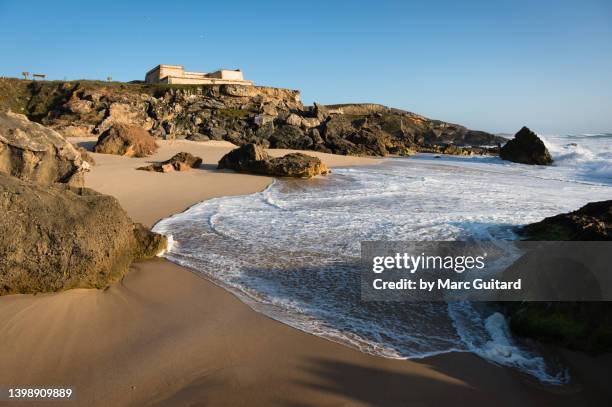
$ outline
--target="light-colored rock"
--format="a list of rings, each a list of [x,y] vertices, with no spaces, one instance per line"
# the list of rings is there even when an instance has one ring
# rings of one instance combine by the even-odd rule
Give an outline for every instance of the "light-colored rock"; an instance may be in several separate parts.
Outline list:
[[[129,157],[145,157],[154,153],[158,147],[153,137],[144,129],[138,126],[116,123],[100,136],[97,143],[94,148],[95,152],[99,153],[121,155]]]
[[[58,182],[65,183],[75,186],[84,186],[84,174],[90,167],[83,161],[79,152],[57,132],[40,124],[29,121],[25,115],[8,112],[0,112],[0,171],[24,180],[47,184]]]
[[[221,85],[221,92],[229,96],[242,97],[252,97],[258,94],[257,88],[252,86],[236,85]]]
[[[23,181],[11,176],[0,174],[0,254],[0,294],[48,292],[78,287],[92,287],[101,288],[118,279],[127,271],[132,261],[152,257],[167,247],[167,239],[133,223],[114,197],[100,194],[87,188],[75,188],[62,184],[42,185]]]
[[[292,113],[286,118],[285,122],[290,125],[297,126],[295,127],[300,127],[302,124],[302,118],[299,116],[293,113]]]

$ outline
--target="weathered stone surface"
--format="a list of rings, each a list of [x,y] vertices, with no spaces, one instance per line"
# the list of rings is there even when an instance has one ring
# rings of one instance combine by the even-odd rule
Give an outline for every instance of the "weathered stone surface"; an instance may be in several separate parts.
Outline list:
[[[290,125],[299,127],[302,123],[302,118],[299,116],[293,113],[291,113],[285,120],[286,123]]]
[[[300,153],[294,153],[288,154],[282,157],[274,158],[270,157],[261,147],[254,144],[247,144],[228,153],[219,161],[218,169],[232,169],[236,171],[250,173],[274,176],[305,178],[309,178],[321,174],[327,174],[329,171],[319,158]]]
[[[24,180],[47,184],[58,182],[65,183],[75,186],[82,186],[84,182],[84,172],[89,169],[89,165],[83,161],[80,153],[57,132],[39,124],[29,121],[26,116],[9,112],[0,112],[0,172],[12,175]]]
[[[164,251],[168,248],[168,242],[166,236],[153,232],[140,223],[134,223],[133,232],[136,243],[134,248],[133,255],[133,260],[142,260],[152,258]]]
[[[262,147],[254,144],[247,144],[231,151],[222,157],[218,164],[218,169],[232,169],[238,171],[250,162],[268,160],[271,158]]]
[[[510,326],[515,333],[558,345],[590,352],[612,352],[612,302],[525,302],[502,303],[502,307],[510,322]],[[565,240],[580,241],[612,241],[612,200],[590,203],[575,211],[550,217],[536,223],[525,226],[520,232],[529,239],[543,241]],[[582,263],[577,263],[572,269],[572,277],[575,281],[576,290],[588,289],[590,276]],[[525,276],[532,280],[543,280],[541,284],[550,285],[551,280],[537,274],[538,270],[533,269],[535,275]],[[519,261],[528,261],[532,260],[527,253]],[[538,264],[538,259],[534,259],[534,264]]]
[[[95,166],[95,159],[90,155],[88,150],[83,147],[79,146],[80,147],[76,147],[76,148],[79,153],[82,160],[87,163],[91,166]]]
[[[210,137],[200,133],[194,133],[186,137],[187,140],[201,142],[210,140]]]
[[[99,138],[93,150],[98,153],[112,154],[133,157],[145,157],[154,153],[158,147],[154,139],[149,132],[138,126],[123,124],[119,123],[114,125],[104,132]]]
[[[608,352],[612,351],[612,302],[506,302],[501,304],[508,319],[510,327],[515,334],[558,346],[594,353]]]
[[[64,184],[42,185],[23,181],[0,173],[0,214],[0,231],[0,294],[46,292],[78,287],[103,287],[124,275],[132,261],[153,256],[167,246],[166,238],[153,233],[132,222],[115,198],[100,194],[90,189],[70,187]]]
[[[237,85],[223,85],[220,90],[225,94],[230,96],[245,97],[252,97],[257,95],[257,91],[255,87],[251,86]]]
[[[544,241],[548,240],[587,241],[603,241],[612,240],[612,200],[589,203],[575,211],[546,218],[542,221],[525,226],[521,231],[522,234],[532,240],[540,240]]]
[[[413,113],[376,104],[350,104],[323,106],[319,104],[309,107],[301,103],[298,91],[266,87],[232,85],[190,86],[175,88],[171,86],[124,84],[116,86],[84,81],[61,86],[39,82],[37,95],[48,94],[54,97],[26,105],[28,113],[55,129],[72,135],[77,127],[79,132],[90,131],[92,135],[98,135],[117,123],[127,123],[140,126],[156,137],[168,139],[193,138],[193,134],[201,134],[215,140],[226,140],[239,145],[251,143],[295,149],[304,149],[353,155],[379,155],[394,154],[408,147],[420,151],[419,147],[455,145],[474,154],[489,154],[497,152],[487,149],[477,149],[473,147],[493,146],[506,140],[488,133],[470,130],[460,125],[429,119]],[[6,86],[19,86],[20,80],[6,82]]]
[[[327,167],[323,164],[319,158],[310,156],[302,153],[293,153],[285,155],[285,156],[263,161],[260,169],[260,173],[268,175],[285,177],[308,178],[322,174],[327,174],[329,171]]]
[[[537,165],[550,165],[553,161],[551,155],[542,141],[536,134],[526,127],[522,127],[515,135],[513,139],[508,141],[500,150],[500,157],[505,160],[511,161],[524,164]]]
[[[175,171],[186,171],[192,168],[198,168],[202,163],[202,159],[187,152],[179,152],[168,160],[158,163],[136,168],[140,170],[161,172],[165,173]]]

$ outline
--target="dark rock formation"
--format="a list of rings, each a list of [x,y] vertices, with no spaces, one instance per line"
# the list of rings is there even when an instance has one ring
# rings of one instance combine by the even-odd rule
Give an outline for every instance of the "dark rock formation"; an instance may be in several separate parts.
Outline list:
[[[612,351],[612,302],[508,302],[503,304],[504,312],[509,319],[509,324],[512,331],[519,335],[536,339],[540,341],[578,350],[596,353]]]
[[[84,180],[84,173],[90,167],[83,161],[80,153],[58,133],[39,124],[29,121],[26,116],[9,112],[0,112],[0,172],[14,176],[24,180],[47,184],[58,182],[65,183],[75,186],[83,186]]]
[[[118,123],[137,125],[150,132],[155,138],[172,139],[176,138],[226,140],[239,145],[253,143],[272,148],[304,149],[354,155],[374,155],[399,154],[407,149],[419,150],[420,146],[456,146],[461,148],[460,154],[489,154],[495,152],[477,146],[492,146],[506,140],[488,133],[470,130],[462,126],[426,118],[413,113],[375,104],[354,104],[323,106],[319,104],[309,107],[301,103],[298,91],[278,88],[231,85],[184,85],[104,84],[86,81],[59,83],[38,83],[26,86],[27,81],[0,81],[0,95],[4,86],[9,94],[19,93],[21,97],[3,102],[14,108],[20,108],[44,124],[68,135],[99,135]],[[447,153],[455,153],[451,148]]]
[[[249,165],[249,163],[256,161],[270,160],[271,158],[262,147],[251,143],[235,149],[224,155],[218,163],[218,169],[232,169],[237,171]]]
[[[23,181],[0,173],[0,231],[0,294],[46,292],[78,287],[104,287],[121,277],[127,270],[132,261],[150,257],[165,249],[167,242],[165,237],[155,234],[132,222],[115,198],[101,194],[86,188],[73,188],[64,184],[42,185]]]
[[[199,142],[208,141],[210,140],[210,137],[206,135],[199,133],[193,133],[186,137],[187,140]]]
[[[510,326],[517,334],[571,348],[593,352],[612,351],[612,302],[512,302],[501,304],[510,322]],[[525,226],[520,233],[532,240],[550,241],[557,240],[588,241],[612,241],[612,200],[590,203],[575,211],[550,217],[536,223]],[[585,275],[583,281],[576,275],[572,277],[579,280],[575,285],[576,289],[584,289],[589,276]],[[577,265],[573,270],[573,274],[584,271]],[[550,285],[550,280],[542,283]],[[521,258],[520,261],[530,260]],[[584,251],[588,256],[588,250]],[[539,270],[533,270],[535,274]]]
[[[524,164],[537,165],[550,165],[553,161],[551,155],[542,141],[538,136],[527,127],[523,127],[520,131],[516,133],[513,139],[508,141],[500,150],[500,157],[505,160],[511,161]]]
[[[592,202],[575,211],[546,218],[542,221],[525,226],[520,232],[532,240],[540,240],[544,241],[549,240],[593,241],[612,240],[612,200],[606,201]]]
[[[103,133],[100,136],[97,143],[94,148],[95,152],[100,153],[120,155],[130,157],[145,157],[154,153],[158,147],[153,137],[142,127],[120,123],[116,123]]]
[[[168,241],[166,236],[153,232],[141,224],[139,223],[134,223],[133,232],[136,244],[134,245],[133,256],[134,261],[147,259],[155,257],[161,252],[167,249]]]
[[[274,176],[308,178],[321,174],[327,174],[329,171],[319,158],[300,153],[293,153],[277,158],[272,158],[259,146],[252,144],[248,144],[233,150],[222,158],[218,164],[218,169],[232,169],[236,171],[250,173]]]
[[[187,152],[179,152],[168,160],[159,163],[137,168],[139,170],[162,172],[181,171],[186,171],[192,168],[198,168],[202,163],[202,159]]]

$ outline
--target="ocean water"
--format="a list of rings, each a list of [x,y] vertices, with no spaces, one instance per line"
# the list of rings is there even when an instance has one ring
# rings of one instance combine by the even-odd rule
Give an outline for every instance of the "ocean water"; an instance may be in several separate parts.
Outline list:
[[[557,163],[550,167],[534,167],[506,162],[496,158],[419,155],[411,158],[386,159],[379,165],[334,169],[330,176],[306,180],[277,180],[264,191],[250,195],[218,198],[200,203],[181,213],[160,221],[153,229],[172,237],[172,247],[163,255],[170,260],[187,267],[232,292],[257,311],[296,328],[380,356],[394,358],[419,358],[453,351],[472,352],[494,363],[515,368],[552,384],[562,384],[568,377],[563,368],[547,362],[536,349],[513,338],[503,316],[485,305],[464,302],[442,303],[388,303],[360,301],[360,275],[355,263],[359,260],[361,240],[427,240],[516,239],[515,227],[563,212],[576,209],[588,202],[612,198],[612,134],[569,137],[544,137]]]

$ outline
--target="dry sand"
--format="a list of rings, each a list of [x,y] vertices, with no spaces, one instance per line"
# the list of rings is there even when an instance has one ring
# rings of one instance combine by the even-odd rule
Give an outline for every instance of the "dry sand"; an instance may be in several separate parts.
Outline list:
[[[220,196],[248,194],[262,190],[272,181],[271,177],[241,174],[230,171],[216,171],[216,164],[223,155],[235,148],[233,144],[223,141],[213,141],[201,143],[181,140],[159,142],[160,148],[156,154],[147,158],[128,158],[105,154],[92,154],[97,164],[86,176],[86,185],[102,193],[115,196],[134,220],[150,226],[160,219],[181,211],[198,202]],[[187,151],[202,158],[204,162],[201,168],[185,172],[161,173],[136,171],[135,168],[154,162],[165,160],[182,151]],[[381,161],[373,158],[351,157],[312,152],[307,153],[321,158],[330,167],[371,164]],[[95,138],[72,138],[72,142],[90,148],[95,144]],[[290,150],[268,150],[272,156],[286,155]]]
[[[51,295],[15,295],[0,298],[0,387],[63,386],[75,388],[77,399],[65,405],[100,406],[148,405],[195,406],[251,406],[268,405],[291,406],[388,406],[489,405],[509,406],[564,405],[610,405],[611,357],[596,358],[564,351],[562,355],[575,369],[576,383],[560,388],[546,388],[510,369],[495,366],[473,355],[465,353],[449,354],[418,361],[393,360],[370,356],[338,344],[295,330],[255,312],[224,290],[183,268],[161,259],[140,263],[119,283],[104,291],[79,289]],[[150,159],[134,159],[94,154],[98,164],[87,178],[87,184],[99,191],[115,195],[134,220],[150,225],[156,220],[182,210],[201,200],[221,195],[250,193],[262,189],[270,182],[269,178],[214,171],[212,164],[232,147],[226,143],[198,143],[177,141],[163,144],[158,154]],[[168,158],[177,151],[189,151],[204,158],[205,168],[184,173],[160,174],[133,170],[145,162]],[[329,165],[367,164],[377,161],[318,154]]]

